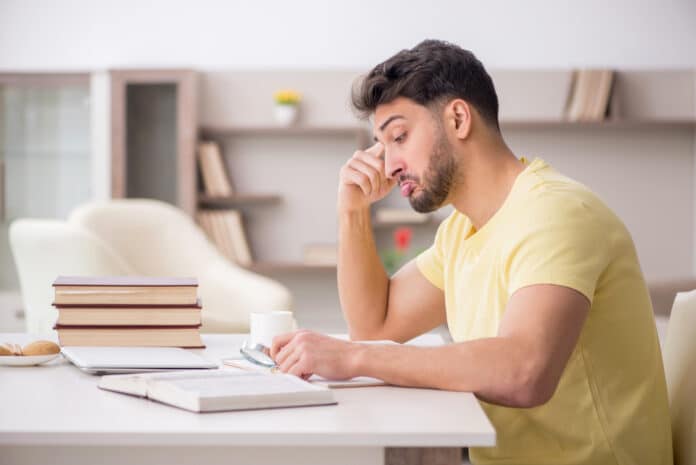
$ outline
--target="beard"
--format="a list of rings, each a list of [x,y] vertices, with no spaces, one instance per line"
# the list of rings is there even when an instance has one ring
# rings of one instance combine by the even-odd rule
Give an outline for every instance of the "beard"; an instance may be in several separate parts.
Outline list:
[[[409,196],[409,202],[413,209],[420,213],[428,213],[436,210],[442,206],[446,200],[449,194],[454,182],[457,169],[457,163],[450,146],[444,134],[439,134],[437,145],[433,148],[428,166],[423,176],[423,182],[421,183],[419,177],[407,177],[417,183],[421,188],[420,194]]]

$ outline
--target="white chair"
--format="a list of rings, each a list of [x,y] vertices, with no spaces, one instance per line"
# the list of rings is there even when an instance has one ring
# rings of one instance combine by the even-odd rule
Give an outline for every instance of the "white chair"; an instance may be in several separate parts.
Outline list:
[[[674,301],[668,325],[667,334],[663,353],[670,405],[675,465],[696,465],[696,314],[696,290],[678,293]]]
[[[52,284],[57,275],[124,275],[133,274],[134,270],[106,244],[90,232],[61,221],[32,219],[21,219],[12,223],[10,230],[10,241],[18,273],[21,291],[23,298],[27,331],[34,334],[50,334],[57,317],[57,310],[52,306],[53,298]]]
[[[248,332],[248,315],[252,311],[288,310],[292,304],[290,294],[284,286],[268,278],[255,274],[232,263],[219,253],[202,231],[186,214],[171,205],[154,200],[134,199],[122,199],[111,201],[90,203],[77,208],[71,213],[66,226],[95,240],[125,267],[119,270],[109,271],[109,266],[97,269],[82,265],[96,261],[101,263],[99,258],[91,259],[76,246],[56,257],[55,264],[50,270],[42,271],[42,257],[33,253],[32,240],[51,241],[51,231],[38,230],[24,238],[27,228],[31,229],[31,223],[16,222],[11,229],[11,243],[20,274],[20,281],[25,302],[34,299],[36,308],[51,304],[44,293],[52,291],[50,284],[58,274],[88,275],[109,274],[123,274],[153,276],[193,276],[199,279],[199,293],[203,306],[203,332]],[[41,305],[32,297],[36,291],[42,294]],[[47,317],[47,311],[31,314]],[[50,325],[44,322],[39,325],[44,328]]]

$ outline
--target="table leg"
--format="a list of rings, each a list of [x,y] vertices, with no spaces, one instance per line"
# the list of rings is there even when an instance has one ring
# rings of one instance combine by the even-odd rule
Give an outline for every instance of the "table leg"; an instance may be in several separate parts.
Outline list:
[[[385,453],[385,465],[461,465],[463,460],[461,448],[412,448],[397,447],[393,448],[386,448]]]

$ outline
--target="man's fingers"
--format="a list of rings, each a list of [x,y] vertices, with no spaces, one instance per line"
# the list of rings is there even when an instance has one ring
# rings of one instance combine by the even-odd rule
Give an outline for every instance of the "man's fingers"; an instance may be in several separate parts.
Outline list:
[[[296,344],[294,338],[279,350],[275,357],[272,357],[276,363],[276,365],[280,365],[286,361],[289,356],[295,351]]]
[[[280,351],[293,339],[297,332],[292,332],[283,334],[276,336],[273,338],[270,350],[270,356],[275,360]]]
[[[365,175],[370,183],[371,192],[379,192],[381,185],[382,180],[382,176],[375,168],[371,166],[359,159],[356,158],[350,161],[350,167],[359,172]]]
[[[281,363],[277,363],[278,367],[281,372],[287,373],[291,368],[297,364],[300,358],[299,351],[296,349],[289,352],[286,357]]]
[[[353,156],[353,160],[359,160],[371,166],[376,170],[383,176],[385,175],[384,162],[383,158],[378,158],[364,152],[358,151]]]
[[[358,171],[354,168],[348,165],[345,172],[345,176],[346,180],[353,184],[357,185],[361,190],[365,196],[369,196],[371,193],[371,185],[368,176]]]
[[[309,371],[309,367],[304,359],[298,357],[292,365],[287,366],[284,372],[306,379],[311,376],[311,372]]]
[[[374,145],[364,151],[374,157],[380,158],[382,155],[384,151],[384,145],[380,142],[376,142]]]

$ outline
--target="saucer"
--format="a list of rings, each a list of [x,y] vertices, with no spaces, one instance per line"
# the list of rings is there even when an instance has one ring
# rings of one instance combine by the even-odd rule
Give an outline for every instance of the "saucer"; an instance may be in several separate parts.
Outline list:
[[[0,365],[11,366],[32,366],[41,364],[49,361],[54,359],[60,355],[60,353],[55,353],[53,354],[42,355],[28,356],[18,356],[14,355],[4,356],[0,356]]]

